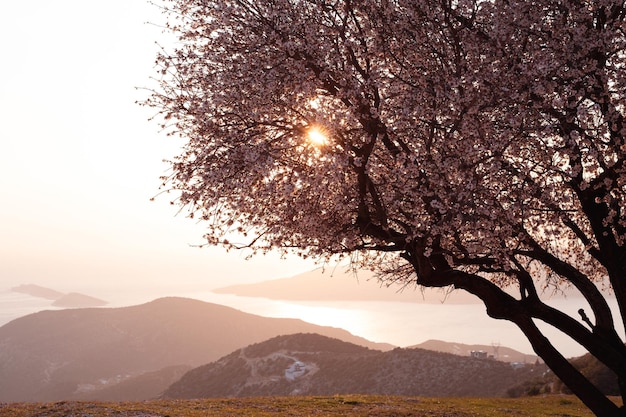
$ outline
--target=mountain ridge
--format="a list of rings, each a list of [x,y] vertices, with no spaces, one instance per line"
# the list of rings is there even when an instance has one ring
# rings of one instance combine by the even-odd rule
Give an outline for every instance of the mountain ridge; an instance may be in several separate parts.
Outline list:
[[[338,328],[313,325],[297,319],[268,318],[242,312],[233,308],[181,297],[165,297],[141,305],[115,308],[86,308],[45,311],[28,315],[11,321],[0,328],[0,401],[47,401],[95,398],[98,390],[143,374],[181,365],[198,366],[212,361],[241,347],[282,334],[305,332],[315,332],[363,344],[378,349],[392,349],[391,345],[371,342]],[[95,387],[91,398],[84,389],[90,385]]]

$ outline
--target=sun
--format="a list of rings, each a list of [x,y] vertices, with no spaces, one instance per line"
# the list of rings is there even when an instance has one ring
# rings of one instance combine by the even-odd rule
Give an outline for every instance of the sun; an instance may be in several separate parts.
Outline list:
[[[316,147],[322,147],[328,143],[328,138],[324,131],[324,129],[318,126],[313,126],[308,129],[307,135],[309,143]]]

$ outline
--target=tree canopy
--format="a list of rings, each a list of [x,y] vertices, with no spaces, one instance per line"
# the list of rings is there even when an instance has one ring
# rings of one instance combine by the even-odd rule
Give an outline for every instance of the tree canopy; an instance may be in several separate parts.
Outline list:
[[[612,370],[626,388],[626,350],[618,333],[626,320],[626,7],[623,1],[522,0],[266,0],[168,0],[169,29],[178,36],[177,46],[157,56],[160,86],[145,103],[161,112],[163,128],[187,141],[163,186],[177,192],[175,202],[188,208],[191,215],[206,221],[208,243],[265,251],[276,248],[315,257],[348,256],[358,265],[384,272],[387,278],[432,287],[451,286],[469,291],[483,300],[490,316],[515,322],[553,371],[598,415],[617,415],[620,411],[595,387],[574,369],[541,333],[534,322],[540,319],[566,333]],[[575,318],[544,304],[540,296],[546,286],[575,286],[590,305]],[[601,286],[605,283],[619,305],[619,328],[615,323]],[[231,240],[233,234],[245,240],[241,243]]]

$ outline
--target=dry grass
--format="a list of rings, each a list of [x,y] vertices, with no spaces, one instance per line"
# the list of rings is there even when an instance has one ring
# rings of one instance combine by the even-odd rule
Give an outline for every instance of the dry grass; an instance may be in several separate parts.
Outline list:
[[[404,416],[425,417],[493,417],[499,416],[514,417],[590,417],[594,416],[573,396],[554,396],[511,399],[507,398],[434,398],[358,395],[342,395],[319,397],[268,397],[190,400],[160,400],[141,402],[124,402],[116,403],[82,402],[28,403],[0,404],[0,417],[196,417],[227,416],[349,416],[400,417]]]

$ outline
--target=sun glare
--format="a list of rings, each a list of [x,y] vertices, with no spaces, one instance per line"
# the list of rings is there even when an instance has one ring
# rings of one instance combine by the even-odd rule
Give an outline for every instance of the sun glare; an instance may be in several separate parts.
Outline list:
[[[319,147],[326,145],[328,143],[328,139],[322,128],[314,126],[309,129],[307,134],[309,142],[314,146]]]

